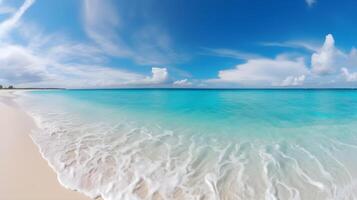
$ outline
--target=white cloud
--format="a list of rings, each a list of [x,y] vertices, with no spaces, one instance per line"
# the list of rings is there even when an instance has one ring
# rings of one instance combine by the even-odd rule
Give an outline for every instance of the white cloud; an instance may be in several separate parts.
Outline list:
[[[353,78],[353,74],[349,74],[349,70],[353,70],[357,68],[357,50],[354,48],[348,53],[342,51],[335,47],[335,41],[332,35],[328,34],[326,37],[324,44],[320,50],[312,55],[311,60],[311,64],[312,72],[316,74],[321,76],[330,75],[338,75],[341,71],[345,76],[347,81],[351,81]]]
[[[308,70],[304,63],[303,58],[290,59],[284,56],[279,56],[274,59],[265,58],[261,59],[252,59],[243,64],[238,65],[233,69],[227,70],[223,70],[219,71],[219,82],[228,82],[237,83],[243,86],[270,86],[281,85],[281,83],[289,77],[296,77],[304,75],[308,73]]]
[[[306,77],[305,75],[302,75],[298,76],[289,76],[284,80],[283,80],[281,84],[278,84],[278,86],[299,86],[303,85],[304,82]]]
[[[354,47],[349,53],[339,49],[335,45],[335,40],[331,34],[327,35],[324,43],[320,49],[305,43],[295,44],[295,47],[300,46],[314,52],[311,58],[311,66],[308,67],[303,57],[282,54],[274,58],[267,58],[257,55],[244,53],[228,49],[211,49],[211,53],[219,56],[244,59],[246,61],[232,69],[219,71],[217,79],[202,82],[196,81],[192,82],[186,79],[170,82],[170,76],[167,68],[159,67],[153,67],[150,75],[136,73],[117,68],[121,66],[111,67],[107,65],[108,54],[132,59],[139,63],[161,63],[167,60],[165,55],[171,55],[170,39],[155,27],[149,26],[134,31],[131,37],[131,42],[121,42],[122,36],[118,35],[124,25],[118,13],[114,12],[110,4],[104,4],[98,0],[84,0],[87,11],[93,11],[85,15],[87,32],[94,42],[84,43],[73,41],[60,34],[45,34],[41,28],[22,19],[25,13],[33,4],[35,0],[25,0],[21,6],[0,23],[0,79],[3,84],[14,84],[18,86],[51,87],[69,87],[73,88],[92,87],[106,87],[151,86],[171,85],[181,87],[204,84],[209,82],[214,84],[225,83],[242,86],[268,87],[275,86],[309,86],[313,87],[329,85],[338,86],[353,85],[357,80],[357,51]],[[14,39],[13,35],[20,37],[20,40]]]
[[[239,84],[239,86],[270,87],[268,86],[298,86],[321,87],[338,87],[351,86],[351,82],[357,82],[357,54],[357,50],[354,48],[348,53],[336,48],[334,39],[332,34],[328,34],[325,39],[324,44],[319,48],[314,48],[315,50],[311,57],[311,67],[308,67],[302,57],[289,57],[281,55],[274,59],[267,58],[247,59],[245,63],[238,65],[233,69],[219,71],[218,79],[210,80],[208,81],[212,83],[222,83],[222,82]]]
[[[4,2],[0,1],[0,15],[6,14],[10,14],[16,11],[17,10],[13,7],[5,5],[2,5],[2,3]]]
[[[247,59],[261,58],[261,56],[256,54],[247,53],[238,51],[237,50],[221,48],[214,49],[208,48],[204,48],[208,54],[210,54],[221,57],[226,57],[231,58],[242,59],[246,60]]]
[[[347,82],[356,82],[357,80],[357,72],[352,73],[351,74],[347,68],[341,68],[341,72],[343,76]]]
[[[316,2],[316,0],[305,0],[305,1],[309,7],[312,7]]]
[[[13,7],[5,4],[5,0],[0,0],[0,15],[9,14],[10,14],[16,11],[17,10]]]
[[[113,55],[124,56],[129,56],[133,53],[131,51],[118,36],[117,32],[120,27],[121,19],[115,11],[111,1],[91,0],[83,0],[84,26],[87,35],[109,54]]]
[[[0,23],[0,40],[8,34],[18,23],[22,16],[27,10],[27,9],[31,7],[31,5],[36,1],[34,0],[25,0],[25,1],[22,5],[11,17]]]
[[[165,33],[161,27],[158,27],[151,24],[146,24],[138,28],[134,28],[124,20],[122,20],[122,15],[118,13],[113,5],[111,0],[104,1],[100,0],[83,0],[84,26],[87,35],[101,47],[108,55],[117,57],[133,59],[137,64],[152,65],[156,65],[167,64],[174,60],[182,59],[181,57],[173,51],[171,39],[168,34]]]
[[[6,80],[6,84],[16,84],[17,86],[46,87],[66,87],[71,88],[94,87],[115,87],[128,86],[139,83],[142,84],[157,84],[161,83],[162,75],[157,73],[152,77],[146,77],[142,75],[100,65],[61,62],[64,60],[33,52],[29,49],[19,46],[6,45],[0,47],[0,78]],[[150,79],[150,81],[142,82],[143,79]]]
[[[146,84],[150,85],[159,84],[165,83],[168,79],[168,73],[167,68],[152,67],[152,75],[151,77],[147,77],[143,80],[142,81],[138,80],[133,83],[135,84]]]
[[[176,86],[181,87],[185,87],[192,86],[192,82],[191,82],[187,79],[184,79],[180,80],[174,81],[173,85]]]
[[[317,51],[320,47],[319,45],[312,42],[300,41],[296,40],[298,41],[294,41],[278,42],[266,42],[262,43],[262,45],[267,46],[284,47],[288,48],[301,49],[299,48],[314,52]]]
[[[1,78],[11,80],[11,82],[16,83],[23,81],[27,81],[32,82],[41,81],[45,75],[44,70],[42,63],[42,59],[37,58],[37,57],[32,55],[29,51],[25,49],[20,46],[6,45],[1,45],[0,50],[0,64]]]
[[[3,33],[0,44],[0,79],[3,84],[14,84],[19,87],[62,87],[73,88],[106,87],[128,87],[136,85],[155,85],[165,83],[168,79],[168,72],[166,68],[152,68],[152,76],[146,76],[142,74],[135,73],[120,69],[106,66],[105,63],[106,58],[101,50],[92,44],[85,44],[71,41],[62,35],[58,34],[44,34],[39,27],[26,23],[18,23],[26,10],[32,5],[34,1],[26,0],[20,8],[11,16],[0,23],[0,33]],[[21,37],[21,43],[13,43],[12,34],[8,34],[10,31]]]
[[[16,86],[37,87],[63,87],[72,88],[105,87],[125,87],[137,85],[156,85],[164,83],[168,78],[168,73],[166,68],[152,68],[152,76],[146,76],[139,74],[130,72],[116,68],[113,68],[98,64],[89,64],[67,61],[73,59],[73,54],[68,57],[64,55],[59,57],[44,53],[46,51],[37,53],[25,47],[12,45],[0,45],[0,79],[6,80],[5,84],[16,84]]]
[[[322,47],[316,52],[312,55],[311,59],[311,63],[312,71],[317,74],[321,75],[325,75],[333,73],[335,73],[337,68],[339,68],[340,61],[342,59],[345,57],[342,52],[335,48],[335,41],[332,35],[328,34],[325,39],[325,41]]]
[[[160,83],[165,82],[168,78],[168,72],[166,68],[162,68],[154,67],[152,69],[152,73],[153,77],[152,78],[153,82],[157,82]]]

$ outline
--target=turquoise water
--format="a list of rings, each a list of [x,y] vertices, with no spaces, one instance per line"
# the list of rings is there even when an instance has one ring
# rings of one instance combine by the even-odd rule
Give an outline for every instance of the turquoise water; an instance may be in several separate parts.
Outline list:
[[[57,96],[66,97],[96,106],[103,107],[124,112],[132,117],[142,120],[152,120],[158,123],[169,125],[171,126],[181,122],[193,126],[209,126],[214,129],[229,128],[236,131],[227,134],[249,134],[243,130],[252,128],[253,130],[275,128],[293,128],[299,126],[306,126],[330,123],[348,123],[357,119],[357,91],[353,90],[235,90],[64,90],[51,92],[45,91],[35,92],[33,93],[55,98]],[[255,133],[259,134],[260,130]]]
[[[33,134],[33,139],[40,147],[44,156],[54,167],[58,173],[61,182],[68,187],[81,191],[91,196],[101,196],[106,199],[349,199],[357,199],[357,159],[354,155],[357,151],[357,90],[188,90],[136,89],[134,90],[74,90],[38,91],[27,93],[20,98],[20,102],[36,119],[42,130]]]

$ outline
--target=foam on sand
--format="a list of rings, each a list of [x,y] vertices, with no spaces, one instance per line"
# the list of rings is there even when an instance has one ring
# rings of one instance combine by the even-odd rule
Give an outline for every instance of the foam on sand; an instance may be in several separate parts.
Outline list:
[[[316,199],[357,199],[357,158],[355,157],[357,140],[354,121],[337,124],[314,124],[292,127],[285,126],[269,130],[275,132],[294,132],[307,134],[299,134],[295,137],[287,137],[282,135],[278,138],[256,137],[255,133],[225,136],[211,133],[206,128],[207,134],[200,134],[201,128],[181,124],[176,127],[144,120],[138,114],[136,119],[129,117],[131,113],[121,110],[116,114],[116,108],[77,102],[73,99],[51,98],[51,103],[45,105],[35,97],[30,95],[20,104],[24,106],[31,102],[31,106],[26,106],[41,129],[32,134],[32,138],[40,148],[43,155],[56,171],[62,184],[69,188],[78,190],[93,198],[100,196],[105,200],[124,199]],[[343,137],[337,132],[345,130]],[[89,116],[88,113],[96,113],[96,116]],[[246,131],[244,128],[236,131]]]
[[[1,137],[0,146],[0,199],[12,200],[31,199],[89,199],[86,197],[78,193],[66,189],[60,185],[53,170],[48,166],[46,161],[41,156],[38,149],[29,136],[31,129],[36,129],[35,125],[29,116],[26,115],[12,100],[16,95],[10,91],[0,91],[0,133]]]

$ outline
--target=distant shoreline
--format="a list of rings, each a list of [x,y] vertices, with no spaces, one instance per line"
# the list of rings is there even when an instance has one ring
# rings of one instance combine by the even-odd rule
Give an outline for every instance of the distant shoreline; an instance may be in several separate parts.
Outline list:
[[[357,88],[183,88],[167,87],[159,88],[161,87],[155,88],[156,87],[137,88],[133,88],[127,87],[129,88],[1,88],[0,91],[3,90],[11,91],[12,90],[216,90],[237,91],[247,91],[251,90],[272,91],[284,90],[289,91],[304,91],[308,90],[313,91],[317,91],[322,90],[320,91],[327,90],[357,90]]]
[[[357,90],[357,88],[74,88],[72,89],[64,89],[67,90],[228,90],[226,91],[231,90],[231,91],[238,90],[236,91],[242,90],[240,91],[249,90],[295,90]]]
[[[66,88],[3,88],[1,89],[0,90],[66,90]]]

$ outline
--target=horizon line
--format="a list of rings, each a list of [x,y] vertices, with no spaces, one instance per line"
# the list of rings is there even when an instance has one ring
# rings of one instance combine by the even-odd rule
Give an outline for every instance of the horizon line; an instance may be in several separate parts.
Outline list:
[[[0,90],[357,90],[357,87],[114,87],[110,88],[110,87],[87,88],[79,88],[45,87],[15,87],[13,88],[1,88]]]

